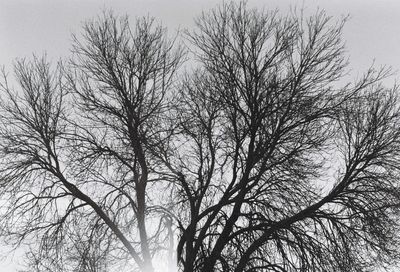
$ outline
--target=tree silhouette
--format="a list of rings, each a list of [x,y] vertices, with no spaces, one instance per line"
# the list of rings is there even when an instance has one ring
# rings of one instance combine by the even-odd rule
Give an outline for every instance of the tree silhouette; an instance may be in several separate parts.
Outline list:
[[[36,58],[31,62],[19,60],[14,68],[21,91],[15,91],[8,84],[6,78],[2,86],[4,94],[1,105],[1,138],[2,166],[1,173],[2,197],[8,202],[1,219],[3,234],[13,237],[16,243],[39,235],[41,241],[33,256],[43,264],[42,260],[51,255],[50,265],[57,261],[56,267],[50,267],[50,271],[63,271],[71,266],[71,260],[75,260],[78,266],[89,261],[88,256],[92,249],[81,248],[84,244],[91,245],[91,241],[100,241],[99,245],[93,245],[97,252],[111,254],[120,259],[129,256],[142,271],[153,271],[152,259],[165,236],[165,217],[157,210],[158,200],[151,197],[160,193],[145,192],[158,182],[152,172],[154,165],[151,153],[147,151],[148,147],[164,140],[168,135],[164,132],[163,115],[169,106],[167,95],[182,55],[181,51],[174,48],[174,42],[167,39],[163,28],[155,26],[152,19],[145,18],[137,20],[135,28],[131,29],[126,18],[119,19],[106,12],[102,17],[95,21],[87,22],[83,29],[82,38],[74,37],[74,56],[69,65],[59,65],[53,72],[44,58]],[[81,258],[67,258],[65,266],[63,258],[69,247],[64,246],[66,241],[83,243],[73,248]],[[162,227],[149,229],[146,225],[147,221],[158,222]],[[77,229],[85,230],[84,235],[76,236]],[[48,267],[39,267],[40,272]]]
[[[180,216],[181,232],[178,247],[178,257],[184,271],[364,271],[394,260],[397,255],[399,196],[398,172],[399,138],[399,111],[397,87],[388,90],[379,82],[390,72],[384,69],[376,70],[371,68],[366,75],[354,83],[339,87],[339,80],[345,75],[347,62],[341,37],[344,20],[334,23],[323,11],[305,20],[294,13],[284,18],[276,12],[265,12],[247,9],[245,4],[227,4],[202,15],[197,21],[197,28],[189,34],[199,68],[182,83],[178,117],[181,124],[181,132],[175,141],[184,143],[181,149],[177,146],[163,156],[169,168],[176,175],[180,209],[188,211]]]
[[[346,19],[335,22],[322,11],[307,18],[295,12],[283,17],[276,11],[251,10],[242,2],[221,5],[197,18],[195,28],[186,32],[190,61],[186,73],[177,74],[184,55],[184,47],[167,38],[165,30],[148,18],[138,19],[132,29],[127,20],[108,13],[84,25],[82,34],[73,37],[73,55],[70,61],[52,68],[45,58],[16,61],[15,74],[19,89],[11,87],[5,74],[1,85],[0,140],[1,163],[0,184],[3,207],[1,211],[1,234],[17,245],[29,242],[28,261],[35,271],[105,271],[134,268],[144,272],[154,271],[154,263],[161,260],[172,272],[175,257],[180,271],[368,271],[393,264],[399,259],[399,207],[400,117],[397,86],[386,88],[383,83],[391,69],[371,67],[361,78],[349,83],[343,81],[348,71],[342,31]]]

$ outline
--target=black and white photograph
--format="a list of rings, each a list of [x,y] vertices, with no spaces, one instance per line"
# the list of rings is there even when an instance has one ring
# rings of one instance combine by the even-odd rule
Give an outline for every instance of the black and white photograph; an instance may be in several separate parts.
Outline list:
[[[0,272],[396,272],[400,269],[400,0],[72,0],[0,0]]]

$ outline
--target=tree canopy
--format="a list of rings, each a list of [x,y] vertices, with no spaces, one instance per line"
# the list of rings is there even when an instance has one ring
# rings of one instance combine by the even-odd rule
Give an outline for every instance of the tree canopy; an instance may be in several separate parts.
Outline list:
[[[63,271],[102,272],[113,270],[151,272],[158,269],[189,272],[230,271],[368,271],[395,265],[399,257],[400,167],[400,107],[398,86],[384,86],[391,69],[372,67],[352,82],[343,82],[349,66],[341,32],[347,19],[336,21],[321,11],[307,18],[296,11],[284,16],[280,12],[251,9],[243,2],[233,3],[221,5],[199,16],[194,27],[175,37],[169,37],[165,29],[152,18],[139,18],[132,25],[126,17],[120,17],[108,12],[84,24],[82,33],[73,35],[72,58],[55,64],[49,63],[44,56],[17,60],[14,69],[15,85],[3,71],[0,105],[0,235],[11,245],[28,247],[26,258],[29,271]]]

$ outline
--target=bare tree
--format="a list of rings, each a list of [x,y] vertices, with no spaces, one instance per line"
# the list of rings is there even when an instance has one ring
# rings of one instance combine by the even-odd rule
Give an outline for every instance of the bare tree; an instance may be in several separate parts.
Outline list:
[[[386,88],[382,83],[391,70],[371,68],[354,83],[343,83],[348,68],[341,32],[346,19],[335,22],[322,11],[308,18],[296,12],[283,17],[276,11],[250,10],[244,3],[223,4],[198,18],[195,30],[188,32],[194,69],[177,79],[177,70],[183,59],[183,49],[167,38],[165,30],[148,18],[138,19],[132,29],[126,18],[118,18],[109,13],[85,24],[81,35],[73,36],[73,56],[70,62],[52,68],[45,58],[17,61],[14,69],[19,89],[12,88],[4,72],[0,110],[0,195],[3,206],[0,211],[0,234],[16,246],[26,243],[29,248],[27,259],[32,271],[67,271],[98,272],[136,268],[144,272],[154,271],[154,260],[164,260],[171,271],[174,266],[171,259],[176,257],[180,271],[367,271],[392,264],[399,259],[399,212],[400,112],[397,86]]]
[[[380,83],[390,72],[386,69],[370,70],[354,83],[344,84],[340,81],[346,73],[347,62],[341,35],[345,19],[336,23],[322,11],[306,19],[295,13],[283,18],[276,11],[268,12],[248,9],[244,3],[223,5],[201,16],[197,21],[197,29],[188,33],[199,69],[186,77],[180,89],[181,97],[175,113],[180,123],[180,132],[176,134],[169,149],[159,151],[160,159],[176,179],[177,207],[184,212],[179,214],[180,237],[178,245],[178,259],[183,271],[370,271],[374,266],[386,266],[398,257],[399,171],[400,133],[398,129],[400,120],[397,86],[387,89]]]
[[[102,254],[113,255],[117,259],[131,258],[141,271],[153,271],[152,258],[163,249],[163,240],[168,238],[164,216],[157,207],[160,203],[160,187],[157,183],[157,176],[153,174],[154,162],[148,148],[169,137],[163,122],[163,115],[169,106],[169,90],[182,57],[182,51],[174,48],[174,41],[168,39],[163,28],[154,24],[150,18],[138,19],[134,28],[130,28],[127,18],[117,18],[108,12],[101,17],[84,25],[82,37],[74,37],[74,55],[71,65],[60,65],[53,71],[45,59],[35,58],[32,63],[23,60],[16,62],[15,73],[20,89],[15,91],[9,86],[5,75],[2,89],[0,145],[2,154],[0,176],[2,198],[6,203],[1,216],[2,232],[17,244],[23,241],[41,241],[31,253],[31,261],[39,261],[37,271],[65,271],[69,268],[73,271],[104,271],[92,266]],[[159,227],[148,228],[146,222],[159,222]]]

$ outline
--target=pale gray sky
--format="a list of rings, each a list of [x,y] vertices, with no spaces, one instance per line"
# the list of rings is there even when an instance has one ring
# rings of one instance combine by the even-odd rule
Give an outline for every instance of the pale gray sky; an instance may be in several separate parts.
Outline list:
[[[46,52],[52,60],[68,56],[71,42],[71,32],[79,32],[82,21],[95,16],[105,9],[112,8],[116,14],[127,14],[131,17],[147,15],[153,16],[161,20],[172,32],[179,27],[183,28],[192,25],[193,17],[199,14],[201,10],[210,8],[223,1],[213,0],[88,0],[0,0],[0,64],[10,70],[13,59],[20,57],[31,57],[32,53],[41,54]],[[338,18],[343,15],[350,14],[351,18],[344,29],[344,35],[354,77],[367,70],[374,58],[376,66],[386,64],[392,66],[395,70],[400,71],[400,1],[396,0],[265,0],[249,0],[248,4],[253,7],[278,8],[282,11],[288,11],[291,5],[304,6],[306,13],[313,13],[318,8],[325,9],[328,14]],[[15,272],[15,266],[8,260],[0,264],[0,271],[7,272]]]
[[[50,57],[56,59],[61,56],[67,56],[70,48],[70,33],[79,31],[81,22],[88,18],[96,16],[103,8],[112,8],[118,13],[126,13],[132,17],[145,15],[149,14],[159,19],[172,30],[179,26],[184,27],[190,25],[194,16],[205,8],[213,7],[219,0],[107,0],[0,0],[0,64],[9,67],[15,57],[31,56],[32,52],[40,54],[46,51]],[[287,11],[291,5],[304,6],[307,11],[313,12],[318,7],[326,10],[330,15],[337,16],[350,14],[351,18],[345,29],[345,37],[353,68],[365,69],[375,57],[377,64],[390,64],[396,69],[400,69],[400,1],[394,0],[271,0],[249,0],[249,6],[276,8]]]

